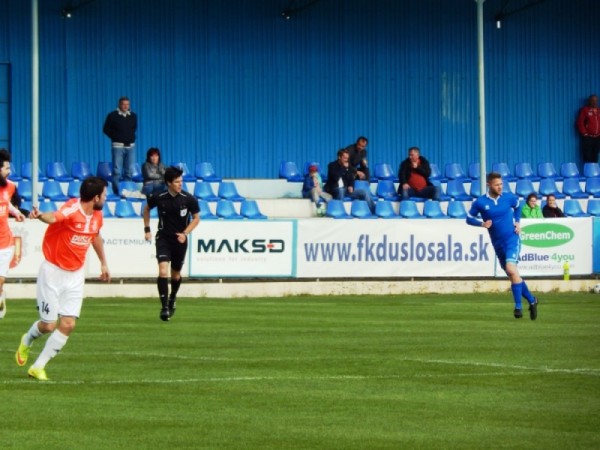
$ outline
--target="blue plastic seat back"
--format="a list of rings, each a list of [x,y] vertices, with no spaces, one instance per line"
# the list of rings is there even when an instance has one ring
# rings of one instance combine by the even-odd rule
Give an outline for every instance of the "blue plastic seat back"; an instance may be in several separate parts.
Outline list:
[[[375,212],[376,215],[381,218],[388,219],[396,218],[397,219],[401,217],[395,212],[393,205],[390,201],[384,200],[382,201],[378,201],[375,206],[376,209]]]
[[[354,200],[351,204],[351,216],[361,219],[377,218],[377,216],[373,215],[370,210],[366,201],[362,200]]]
[[[100,177],[110,182],[112,179],[112,163],[110,162],[98,162],[97,167],[96,176]]]
[[[83,161],[76,161],[71,163],[71,177],[75,179],[82,180],[86,178],[91,175],[92,175],[90,167],[88,163]]]
[[[452,218],[465,219],[467,216],[467,212],[465,207],[462,201],[449,201],[447,211],[447,216]]]
[[[600,177],[592,177],[594,178],[589,178],[586,180],[585,187],[585,192],[593,196],[594,197],[599,198],[600,196]]]
[[[134,193],[141,193],[137,183],[131,180],[123,180],[118,182],[118,190],[119,196],[123,197],[130,201],[145,201],[145,196],[138,196],[132,197],[131,194]]]
[[[516,183],[515,192],[519,197],[525,198],[531,193],[535,193],[536,191],[531,180],[529,179],[518,179]]]
[[[557,199],[561,198],[565,198],[565,195],[559,190],[555,179],[551,178],[540,179],[539,186],[539,191],[540,195],[546,196],[550,194],[554,194]]]
[[[299,182],[305,180],[302,174],[299,170],[295,162],[291,161],[282,161],[280,164],[279,174],[279,178],[287,179],[288,181]]]
[[[33,184],[31,180],[29,179],[24,178],[18,182],[18,186],[17,187],[19,195],[24,199],[27,200],[31,201],[32,200],[33,190]]]
[[[468,175],[465,172],[460,163],[452,162],[454,163],[448,163],[445,165],[444,176],[449,180],[464,180],[469,179]]]
[[[364,180],[360,180],[356,179],[354,183],[354,190],[362,190],[370,192],[370,185],[369,181]]]
[[[404,218],[408,218],[413,219],[423,218],[423,217],[419,210],[417,206],[417,202],[410,200],[405,200],[400,203],[399,210],[399,215]]]
[[[583,175],[585,178],[600,177],[600,164],[593,162],[586,162],[588,163],[584,163],[583,170]]]
[[[200,199],[203,199],[210,202],[214,201],[218,201],[220,198],[215,194],[211,185],[209,182],[197,181],[194,186],[194,196]]]
[[[578,178],[565,178],[563,181],[563,185],[562,192],[568,196],[572,198],[588,198],[589,194],[582,189]]]
[[[248,199],[241,202],[240,208],[240,214],[249,219],[258,219],[262,220],[267,219],[267,216],[261,213],[261,212],[256,201]]]
[[[114,216],[121,218],[128,218],[141,217],[137,213],[132,203],[125,200],[115,202],[115,211]]]
[[[561,164],[560,169],[560,176],[564,178],[575,178],[580,179],[580,175],[579,170],[575,162],[565,162]]]
[[[467,194],[465,189],[464,184],[462,179],[449,179],[446,185],[446,195],[450,196],[452,199],[462,201],[471,200],[471,195]]]
[[[39,204],[39,211],[43,213],[57,211],[57,206],[55,202],[51,200],[47,200],[45,201],[41,201]]]
[[[373,176],[378,180],[392,180],[397,181],[398,179],[396,175],[393,171],[389,163],[379,163],[375,165]]]
[[[60,182],[53,180],[46,180],[43,185],[42,192],[42,196],[50,200],[57,201],[65,201],[69,198],[64,194]]]
[[[424,203],[423,211],[423,215],[428,218],[435,218],[433,219],[442,218],[447,218],[442,209],[439,201],[433,200],[429,200]]]
[[[378,180],[376,188],[376,195],[380,198],[385,200],[394,201],[398,201],[399,197],[393,180]]]
[[[564,206],[563,211],[566,216],[571,217],[586,217],[589,215],[584,212],[578,199],[566,199],[564,202]]]
[[[331,217],[337,219],[348,219],[353,217],[347,213],[344,206],[344,201],[334,199],[327,202],[327,206],[326,215],[327,217]]]
[[[199,198],[201,199],[198,199],[200,210],[200,216],[201,220],[213,220],[218,219],[218,215],[217,217],[211,210],[209,204],[206,200]]]
[[[476,198],[482,195],[483,193],[481,183],[482,182],[478,179],[473,179],[470,186],[469,193],[471,197]]]
[[[600,199],[589,199],[587,205],[587,214],[592,215],[590,216],[600,217]]]
[[[180,162],[173,162],[171,165],[180,169],[183,173],[182,172],[182,177],[183,181],[196,181],[196,179],[195,175],[191,173],[186,162],[178,161]]]
[[[229,200],[222,199],[217,203],[216,212],[217,216],[226,219],[230,220],[243,219],[244,217],[236,212],[233,202]]]
[[[46,174],[47,178],[52,179],[57,181],[66,182],[70,181],[74,178],[68,174],[63,162],[58,161],[54,161],[47,164],[46,169]]]
[[[222,178],[216,174],[215,170],[213,167],[212,163],[208,162],[200,162],[196,163],[195,170],[195,175],[197,179],[201,179],[205,181],[214,182],[218,182],[222,181]]]
[[[25,162],[21,164],[21,177],[27,179],[31,180],[32,178],[32,163],[30,162]],[[48,180],[46,176],[42,174],[41,170],[38,167],[38,179],[39,181],[43,181]]]
[[[136,162],[132,165],[131,169],[131,173],[132,179],[135,182],[143,182],[143,177],[140,164]]]
[[[431,180],[429,181],[438,180],[441,182],[446,182],[447,178],[443,176],[443,174],[439,167],[436,163],[430,163],[431,174],[429,178]]]
[[[492,169],[493,172],[496,172],[501,174],[502,178],[510,181],[514,181],[518,178],[512,174],[508,165],[506,162],[498,162],[493,164]]]
[[[219,185],[218,192],[217,194],[219,198],[226,199],[232,201],[243,201],[245,198],[238,193],[235,183],[230,181],[228,182],[223,181]]]
[[[474,162],[469,164],[467,173],[468,177],[472,179],[476,179],[480,178],[480,163],[478,162]]]
[[[542,162],[538,164],[538,176],[541,178],[554,178],[558,180],[562,178],[555,168],[554,164],[551,162]]]
[[[540,179],[533,170],[532,165],[528,162],[520,162],[515,165],[515,176],[519,179],[531,179],[532,181],[536,181]]]
[[[104,217],[114,217],[114,215],[109,205],[110,201],[109,203],[108,201],[104,203],[102,212]]]

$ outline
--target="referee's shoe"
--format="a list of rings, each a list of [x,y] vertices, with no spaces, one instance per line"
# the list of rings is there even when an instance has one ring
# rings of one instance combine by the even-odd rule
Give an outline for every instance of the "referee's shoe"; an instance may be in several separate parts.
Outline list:
[[[170,316],[169,309],[167,306],[163,306],[161,309],[160,314],[160,319],[164,321],[168,321],[170,320]]]

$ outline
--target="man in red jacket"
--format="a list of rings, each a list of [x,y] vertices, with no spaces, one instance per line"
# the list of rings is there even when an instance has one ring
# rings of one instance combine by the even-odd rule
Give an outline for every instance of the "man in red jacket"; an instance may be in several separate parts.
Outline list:
[[[583,163],[590,162],[598,162],[598,158],[600,153],[600,109],[598,106],[598,96],[594,94],[589,96],[586,106],[582,107],[579,112],[576,125],[581,138],[581,151]]]

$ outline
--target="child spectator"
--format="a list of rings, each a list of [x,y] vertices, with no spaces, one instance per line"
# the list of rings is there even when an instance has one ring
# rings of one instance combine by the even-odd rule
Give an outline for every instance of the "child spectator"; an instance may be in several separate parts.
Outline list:
[[[311,165],[303,183],[302,194],[303,198],[309,198],[316,204],[317,215],[321,216],[324,215],[326,208],[326,203],[333,198],[331,195],[323,190],[323,184],[317,166]]]

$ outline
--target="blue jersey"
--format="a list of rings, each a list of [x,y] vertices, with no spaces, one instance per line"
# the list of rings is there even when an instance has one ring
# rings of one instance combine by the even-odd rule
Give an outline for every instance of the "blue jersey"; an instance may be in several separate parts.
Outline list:
[[[518,197],[511,193],[503,193],[498,198],[494,199],[487,194],[478,197],[472,204],[466,220],[469,225],[477,226],[481,226],[483,221],[492,220],[492,225],[488,230],[492,244],[495,247],[512,238],[518,237],[515,233],[515,223],[520,221],[520,214],[519,201]],[[478,219],[480,216],[482,220]]]

